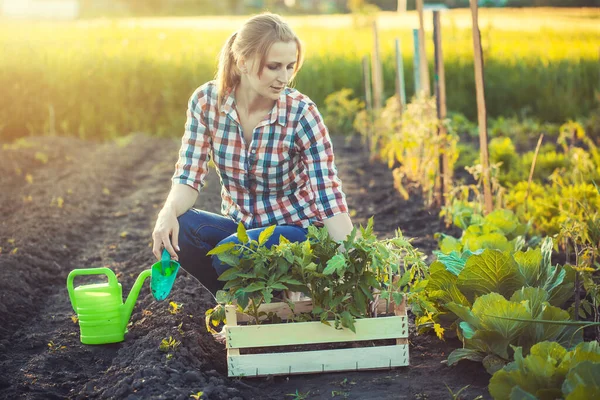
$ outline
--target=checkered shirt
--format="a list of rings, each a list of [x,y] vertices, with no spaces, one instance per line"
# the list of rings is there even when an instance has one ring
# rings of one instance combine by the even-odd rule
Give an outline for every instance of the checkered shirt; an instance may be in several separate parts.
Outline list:
[[[186,184],[200,192],[208,171],[207,164],[209,159],[213,160],[221,181],[222,213],[237,222],[242,221],[247,228],[255,228],[270,225],[300,225],[304,227],[324,220],[338,214],[348,212],[346,201],[334,161],[333,150],[328,131],[316,106],[308,97],[291,88],[285,88],[270,113],[255,129],[251,143],[247,145],[243,137],[241,125],[236,110],[233,91],[226,93],[223,104],[218,108],[216,83],[211,81],[198,88],[191,97],[188,104],[187,119],[173,179],[174,183]]]

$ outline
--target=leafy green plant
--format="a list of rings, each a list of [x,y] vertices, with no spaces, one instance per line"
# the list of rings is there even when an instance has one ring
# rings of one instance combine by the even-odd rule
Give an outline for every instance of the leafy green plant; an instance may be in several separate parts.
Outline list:
[[[495,400],[523,399],[527,400],[540,399],[549,399],[584,400],[596,398],[600,398],[600,347],[596,341],[578,344],[573,350],[568,351],[558,343],[545,341],[531,347],[530,354],[523,358],[523,349],[519,347],[514,348],[514,356],[515,360],[494,374],[490,381],[489,390]]]
[[[557,307],[551,306],[548,301],[549,295],[544,289],[528,287],[518,291],[508,300],[498,293],[490,293],[477,298],[471,309],[456,303],[449,303],[445,305],[462,320],[459,325],[464,347],[453,351],[448,358],[448,364],[452,365],[463,359],[468,359],[482,362],[487,371],[491,374],[504,366],[511,358],[509,346],[514,345],[522,346],[527,354],[534,344],[546,340],[555,341],[565,346],[570,347],[582,341],[581,330],[574,326],[536,323],[536,321],[552,321],[563,322],[570,321],[570,316],[568,312]]]
[[[393,298],[396,303],[401,302],[410,282],[424,276],[426,266],[422,260],[422,254],[414,249],[398,230],[394,239],[377,240],[373,232],[373,221],[371,217],[366,228],[360,227],[360,236],[355,228],[345,241],[339,243],[332,240],[325,228],[309,227],[306,242],[290,242],[282,236],[278,245],[267,248],[265,244],[275,227],[266,228],[260,236],[258,241],[250,240],[241,224],[237,227],[240,244],[231,243],[216,247],[208,254],[217,254],[221,260],[232,266],[218,278],[226,282],[217,299],[220,304],[206,318],[215,326],[225,318],[222,304],[237,302],[240,309],[252,316],[257,324],[268,315],[260,311],[260,304],[272,302],[274,292],[286,290],[305,292],[312,299],[313,307],[310,317],[329,325],[332,319],[336,328],[344,327],[354,330],[354,319],[358,317],[370,317],[370,306],[377,296],[383,299]],[[402,274],[401,279],[392,279],[397,274]]]

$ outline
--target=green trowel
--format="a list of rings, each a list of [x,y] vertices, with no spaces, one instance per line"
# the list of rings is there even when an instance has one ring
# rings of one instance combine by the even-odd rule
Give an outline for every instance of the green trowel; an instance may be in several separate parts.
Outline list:
[[[163,249],[161,260],[152,265],[151,270],[151,291],[156,300],[164,300],[169,295],[175,280],[178,271],[181,265],[176,261],[171,259],[170,255],[166,249]]]

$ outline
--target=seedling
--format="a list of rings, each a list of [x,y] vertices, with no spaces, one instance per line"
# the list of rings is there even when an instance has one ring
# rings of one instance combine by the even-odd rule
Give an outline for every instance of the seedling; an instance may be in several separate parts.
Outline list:
[[[172,350],[175,351],[180,344],[180,341],[173,339],[171,335],[168,339],[163,339],[160,345],[159,346],[159,350],[163,352],[168,352]]]
[[[169,312],[172,314],[177,314],[182,311],[183,305],[182,303],[176,303],[172,301],[169,304]]]
[[[203,394],[203,393],[204,392],[200,391],[195,394],[190,395],[190,397],[196,400],[198,400],[202,398]]]
[[[48,344],[48,348],[49,352],[54,352],[66,349],[66,346],[58,344],[56,344],[52,341],[51,340]]]
[[[310,391],[309,391],[305,393],[299,392],[297,389],[295,393],[286,394],[285,396],[288,396],[293,397],[293,400],[303,400],[307,399],[310,393]]]
[[[349,397],[349,393],[344,391],[340,391],[332,390],[331,395],[332,393],[332,397],[342,396],[340,397],[344,398],[348,398]]]

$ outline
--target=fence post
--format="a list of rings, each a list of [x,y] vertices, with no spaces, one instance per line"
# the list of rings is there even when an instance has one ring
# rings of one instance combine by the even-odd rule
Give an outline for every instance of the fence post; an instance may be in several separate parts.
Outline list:
[[[487,129],[484,80],[483,69],[483,60],[480,33],[478,25],[478,7],[477,0],[470,0],[470,5],[472,17],[472,31],[474,50],[474,62],[478,117],[480,148],[480,153],[484,191],[484,213],[487,214],[493,210],[490,177],[489,158],[487,136]]]

